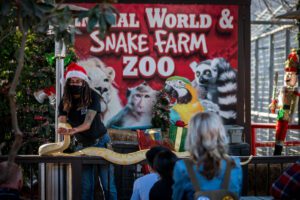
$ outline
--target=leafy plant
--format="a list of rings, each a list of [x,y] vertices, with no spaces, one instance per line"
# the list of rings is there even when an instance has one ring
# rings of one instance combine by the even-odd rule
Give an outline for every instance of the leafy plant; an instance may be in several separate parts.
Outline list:
[[[87,31],[91,31],[97,25],[101,31],[98,37],[103,37],[109,28],[115,21],[116,10],[110,4],[100,4],[89,10],[78,7],[75,8],[69,5],[57,4],[53,1],[21,0],[13,0],[11,1],[0,1],[0,44],[3,49],[3,43],[10,39],[12,44],[5,44],[13,46],[13,51],[5,51],[1,52],[6,60],[4,66],[6,70],[1,70],[0,77],[7,77],[0,84],[5,87],[1,90],[1,94],[8,93],[12,126],[15,138],[9,153],[8,162],[8,169],[14,160],[22,144],[23,136],[21,129],[26,129],[28,125],[20,126],[18,119],[22,119],[22,115],[18,116],[17,113],[20,112],[31,113],[35,106],[27,105],[19,105],[23,93],[30,93],[31,88],[29,87],[24,90],[20,90],[20,82],[30,85],[33,80],[20,75],[28,70],[29,75],[34,66],[30,65],[24,68],[25,64],[30,63],[31,56],[35,57],[35,53],[41,53],[32,51],[28,44],[35,44],[34,40],[37,38],[35,34],[45,33],[50,27],[56,41],[63,42],[68,45],[74,42],[74,35],[77,31],[73,25],[75,16],[80,18],[87,17],[88,21]],[[41,67],[31,75],[43,77],[42,69],[49,70],[48,67],[43,68]],[[7,178],[8,173],[2,173],[0,176],[0,183]],[[4,110],[4,114],[8,114],[8,110]]]
[[[170,124],[170,119],[169,115],[170,111],[170,101],[168,97],[168,96],[164,90],[161,90],[159,94],[158,93],[157,101],[153,108],[152,116],[152,120],[151,122],[153,126],[157,128],[161,128],[161,130],[165,132],[169,128]]]

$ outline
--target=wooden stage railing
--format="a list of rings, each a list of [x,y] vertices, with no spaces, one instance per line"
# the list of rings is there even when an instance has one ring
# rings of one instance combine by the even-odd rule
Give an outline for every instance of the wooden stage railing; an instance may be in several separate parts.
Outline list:
[[[93,156],[69,157],[38,156],[37,155],[23,156],[21,155],[16,158],[16,162],[25,170],[31,173],[27,173],[27,182],[29,185],[26,195],[26,199],[36,200],[37,199],[49,199],[41,196],[43,196],[41,191],[43,191],[51,189],[51,185],[44,184],[44,188],[41,187],[43,181],[48,181],[41,178],[41,173],[46,173],[46,171],[39,169],[38,172],[38,177],[35,177],[34,170],[37,169],[40,164],[54,163],[63,166],[67,164],[70,165],[72,173],[71,190],[73,200],[81,199],[81,172],[82,166],[86,164],[103,165],[108,165],[107,161],[99,157]],[[272,183],[282,172],[287,166],[299,159],[299,156],[271,156],[267,157],[255,156],[248,164],[243,166],[243,185],[242,196],[260,196],[265,195],[269,196],[269,190]],[[125,166],[115,165],[115,171],[120,171],[115,176],[117,187],[119,200],[125,200],[130,199],[134,180],[142,175],[140,169],[139,164],[129,165]],[[0,161],[7,160],[7,156],[0,156]],[[248,156],[242,156],[240,160],[244,161],[248,159]],[[60,193],[68,192],[69,187],[60,191]],[[61,200],[66,198],[57,198]]]

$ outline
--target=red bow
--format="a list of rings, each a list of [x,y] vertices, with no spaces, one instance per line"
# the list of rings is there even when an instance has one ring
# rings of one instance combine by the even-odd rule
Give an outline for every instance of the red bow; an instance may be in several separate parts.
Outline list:
[[[186,125],[183,121],[179,120],[177,122],[176,120],[175,126],[181,127],[185,127],[187,124]]]

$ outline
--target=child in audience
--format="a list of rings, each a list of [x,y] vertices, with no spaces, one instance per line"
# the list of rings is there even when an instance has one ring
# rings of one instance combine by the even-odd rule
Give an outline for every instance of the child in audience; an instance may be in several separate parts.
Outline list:
[[[156,182],[151,189],[149,195],[149,199],[152,200],[171,200],[172,198],[172,194],[173,176],[172,178],[173,173],[173,169],[175,164],[177,160],[177,157],[172,151],[168,150],[167,151],[163,151],[161,152],[155,157],[154,162],[154,168],[158,173],[160,177],[159,181]]]
[[[149,192],[152,187],[156,181],[157,182],[159,180],[159,176],[153,168],[153,162],[156,155],[162,151],[164,151],[168,150],[167,148],[160,146],[154,146],[156,147],[152,147],[146,154],[146,159],[149,166],[150,172],[150,173],[135,180],[133,188],[133,192],[131,198],[131,200],[148,200],[149,198]]]

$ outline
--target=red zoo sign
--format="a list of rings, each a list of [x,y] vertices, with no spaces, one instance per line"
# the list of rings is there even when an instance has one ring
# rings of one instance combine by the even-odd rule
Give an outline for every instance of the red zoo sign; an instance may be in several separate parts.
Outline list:
[[[116,23],[102,41],[98,37],[99,31],[96,29],[90,33],[85,32],[86,20],[80,21],[76,20],[75,25],[84,33],[76,36],[75,47],[77,53],[81,60],[88,60],[92,57],[98,58],[105,67],[110,67],[114,75],[111,84],[117,91],[122,110],[126,105],[127,101],[126,92],[128,88],[134,88],[145,81],[155,92],[164,87],[166,79],[172,76],[186,77],[197,90],[198,98],[204,100],[203,107],[207,107],[206,100],[211,102],[208,106],[216,109],[219,114],[230,123],[234,122],[236,118],[236,94],[232,91],[236,91],[236,79],[238,67],[238,5],[210,5],[190,4],[186,5],[166,4],[114,4],[120,14],[116,18]],[[83,7],[90,8],[95,4],[77,4]],[[212,85],[205,85],[205,78]],[[203,88],[208,90],[203,93]],[[227,107],[232,103],[232,108]],[[82,62],[86,64],[92,62]],[[141,123],[136,126],[146,124]]]

